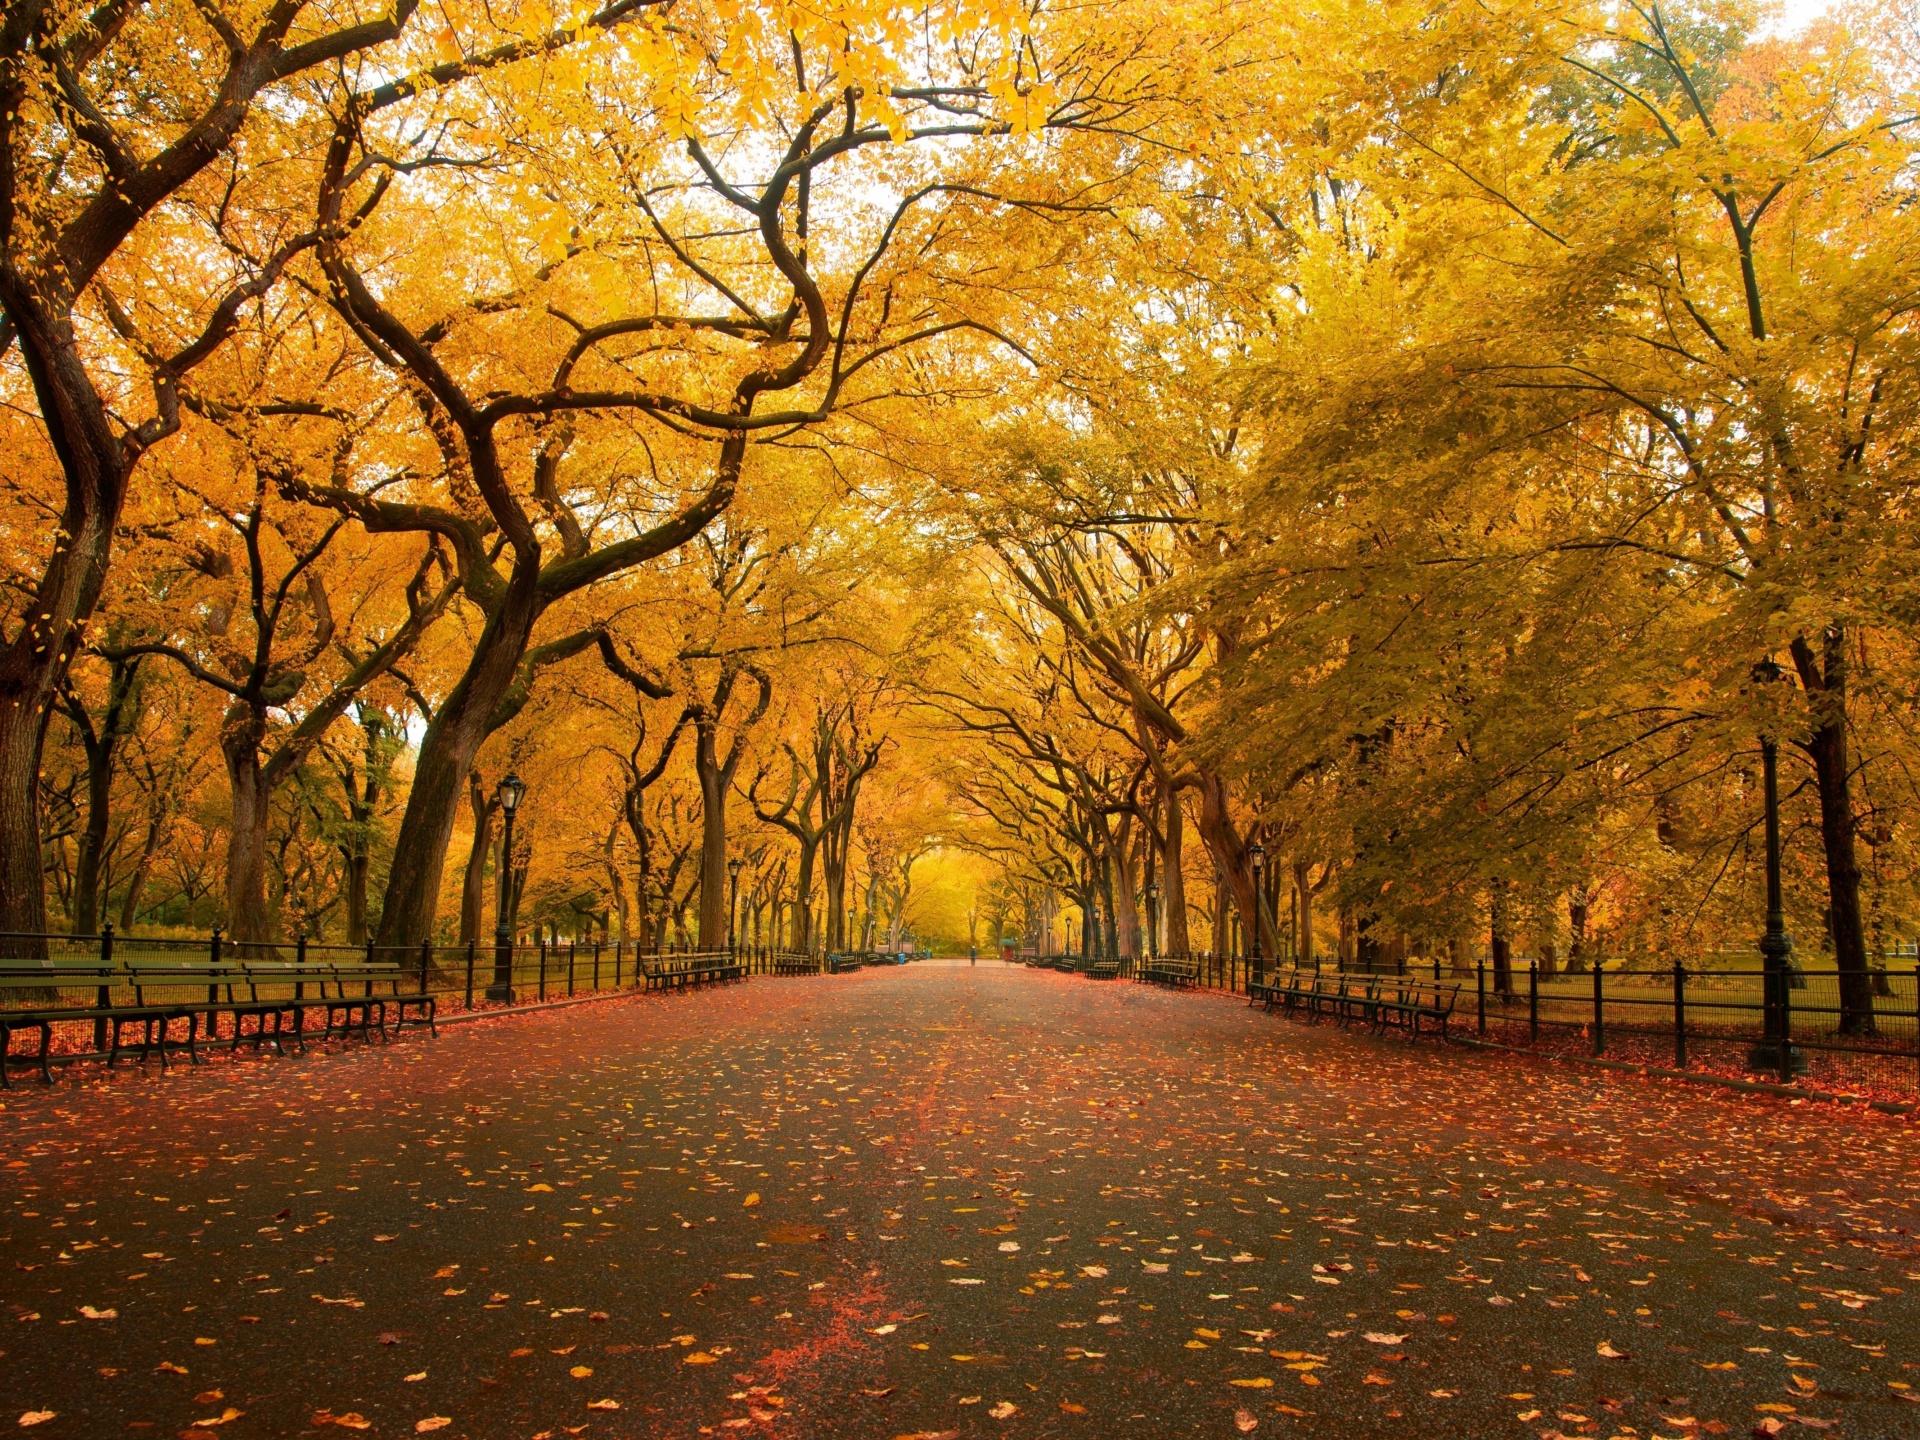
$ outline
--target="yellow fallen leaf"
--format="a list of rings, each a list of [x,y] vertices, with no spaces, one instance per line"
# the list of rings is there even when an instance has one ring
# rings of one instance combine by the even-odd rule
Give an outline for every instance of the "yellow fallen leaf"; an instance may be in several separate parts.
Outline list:
[[[619,1402],[610,1398],[588,1402],[587,1408],[591,1410],[600,1410],[609,1411],[621,1409]]]
[[[416,1433],[427,1433],[447,1427],[453,1423],[451,1417],[437,1416],[430,1416],[416,1422],[415,1429]]]
[[[421,1371],[403,1377],[404,1381],[409,1383],[421,1381],[427,1378],[428,1371]]]
[[[584,1378],[590,1376],[594,1373],[591,1367],[584,1365],[576,1365],[570,1368],[569,1373],[573,1378]]]
[[[27,1411],[20,1416],[18,1422],[20,1426],[33,1426],[55,1419],[56,1412],[47,1410],[45,1411]]]
[[[758,1205],[762,1199],[758,1192],[749,1192],[743,1202],[743,1208],[750,1208]]]
[[[1603,1340],[1596,1345],[1596,1353],[1603,1358],[1629,1358],[1628,1353],[1619,1350],[1612,1346],[1611,1341]]]
[[[683,1357],[683,1363],[692,1364],[707,1364],[716,1363],[716,1357],[703,1351],[695,1351]]]
[[[525,1193],[553,1193],[552,1187],[544,1183],[538,1183],[525,1188]]]
[[[1754,1410],[1766,1413],[1781,1414],[1790,1414],[1795,1412],[1795,1406],[1774,1402],[1766,1402],[1754,1405]]]
[[[242,1410],[232,1407],[226,1407],[219,1416],[195,1420],[191,1422],[192,1426],[198,1428],[213,1428],[230,1422],[243,1414]]]
[[[1233,1379],[1229,1383],[1234,1386],[1244,1388],[1270,1388],[1274,1382],[1270,1377],[1251,1377],[1253,1378]]]

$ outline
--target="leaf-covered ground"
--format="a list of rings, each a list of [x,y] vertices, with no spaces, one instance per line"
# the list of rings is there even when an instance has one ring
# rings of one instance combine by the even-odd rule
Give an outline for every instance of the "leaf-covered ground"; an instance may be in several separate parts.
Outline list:
[[[922,966],[622,1000],[349,1051],[149,1077],[72,1072],[51,1092],[19,1086],[4,1098],[0,1418],[37,1436],[441,1434],[447,1437],[1241,1435],[1687,1436],[1820,1430],[1857,1437],[1920,1435],[1919,1258],[1920,1147],[1909,1119],[1717,1094],[1289,1023],[1215,995],[1186,995],[987,965]]]

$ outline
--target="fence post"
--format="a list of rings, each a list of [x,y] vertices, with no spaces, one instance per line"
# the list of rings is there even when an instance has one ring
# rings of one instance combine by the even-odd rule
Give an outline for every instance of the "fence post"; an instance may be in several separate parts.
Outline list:
[[[430,941],[423,939],[421,946],[419,970],[419,987],[422,994],[427,993],[429,981],[429,970],[431,959],[431,946]]]
[[[602,941],[595,939],[593,943],[593,990],[596,995],[600,989],[600,954]]]
[[[113,946],[114,934],[112,925],[108,923],[103,926],[100,937],[100,961],[102,972],[102,983],[97,987],[96,1008],[103,1011],[110,1007],[112,998],[110,972],[113,961]],[[96,1017],[94,1024],[94,1047],[96,1051],[104,1051],[107,1046],[107,1021],[104,1014]]]
[[[1597,955],[1592,962],[1592,1025],[1593,1055],[1598,1057],[1604,1054],[1604,1011],[1603,988],[1603,963]]]
[[[570,939],[568,952],[569,956],[567,976],[567,992],[568,998],[573,998],[575,994],[575,979],[577,942]]]
[[[465,1010],[472,1011],[476,943],[475,939],[470,939],[467,946],[465,986]]]
[[[371,969],[376,960],[374,940],[370,937],[366,943],[364,961],[368,971],[365,980],[365,995],[371,997],[373,993],[373,981]]]
[[[1685,1018],[1685,996],[1686,974],[1683,962],[1675,961],[1673,968],[1673,1011],[1675,1068],[1684,1070],[1687,1065],[1687,1052]]]
[[[1529,1013],[1530,1045],[1537,1045],[1539,1036],[1539,1012],[1538,959],[1530,961],[1529,982]]]
[[[209,1039],[217,1038],[217,1011],[213,1008],[218,1002],[218,984],[211,979],[208,988],[207,1033]],[[221,962],[222,948],[222,931],[217,925],[211,932],[210,941],[210,967],[217,968]]]
[[[547,957],[547,942],[543,932],[537,943],[537,951],[539,970],[537,996],[539,1002],[544,1003],[546,999]]]
[[[1478,1033],[1483,1036],[1486,1034],[1486,1005],[1485,964],[1484,960],[1476,960],[1476,1004]]]

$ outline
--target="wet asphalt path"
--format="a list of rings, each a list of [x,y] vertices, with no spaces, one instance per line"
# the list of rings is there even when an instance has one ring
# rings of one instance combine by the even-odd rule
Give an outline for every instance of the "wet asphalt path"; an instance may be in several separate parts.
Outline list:
[[[1920,1437],[1920,1164],[1914,1121],[1711,1093],[1290,1023],[1215,997],[961,963],[618,1000],[298,1058],[243,1060],[161,1078],[71,1070],[51,1092],[16,1084],[0,1111],[0,1427],[48,1411],[33,1437],[333,1435],[483,1437],[1314,1435],[1629,1436],[1777,1433]]]

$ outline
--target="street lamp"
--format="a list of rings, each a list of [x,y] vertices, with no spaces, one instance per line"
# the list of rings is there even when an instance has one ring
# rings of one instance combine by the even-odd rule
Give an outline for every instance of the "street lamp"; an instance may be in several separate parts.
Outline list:
[[[526,785],[515,775],[509,772],[498,784],[496,795],[504,816],[500,864],[496,875],[497,909],[495,933],[495,978],[487,991],[487,999],[511,1003],[513,999],[512,974],[513,945],[510,923],[510,909],[514,819]]]
[[[1251,920],[1251,945],[1249,961],[1249,980],[1260,980],[1262,971],[1261,926],[1263,876],[1265,863],[1265,848],[1257,841],[1248,848],[1253,881],[1254,912]]]
[[[1146,888],[1146,896],[1148,908],[1148,936],[1147,951],[1149,960],[1157,959],[1158,925],[1158,909],[1161,890],[1157,882],[1150,882]]]
[[[1784,1082],[1805,1069],[1805,1059],[1791,1044],[1787,1031],[1788,996],[1792,942],[1784,927],[1777,777],[1777,741],[1769,729],[1761,733],[1765,824],[1767,907],[1765,930],[1759,944],[1763,966],[1764,1040],[1749,1052],[1749,1068],[1778,1072]],[[1782,666],[1769,658],[1754,664],[1751,677],[1758,684],[1773,685],[1786,677]]]
[[[737,948],[737,904],[739,877],[743,862],[739,856],[729,861],[727,866],[730,876],[729,921],[728,948],[731,955]]]

